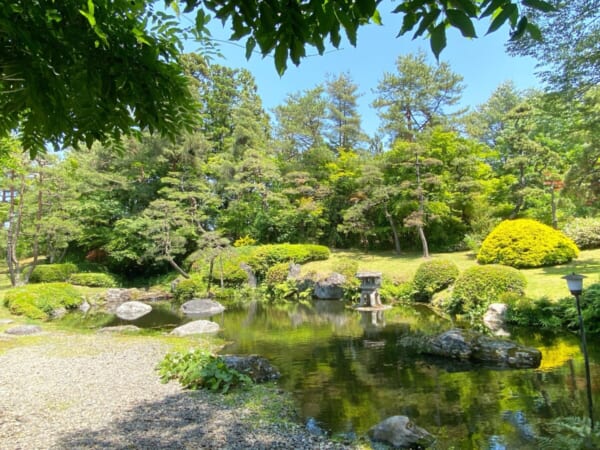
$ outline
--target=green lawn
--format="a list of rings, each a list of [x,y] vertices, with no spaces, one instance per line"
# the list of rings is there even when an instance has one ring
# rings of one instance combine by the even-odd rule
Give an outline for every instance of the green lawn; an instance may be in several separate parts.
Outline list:
[[[569,295],[565,282],[561,277],[572,272],[580,273],[588,277],[584,283],[588,285],[600,281],[600,249],[581,251],[578,259],[564,265],[533,269],[526,269],[522,270],[528,282],[526,293],[530,298],[537,298],[545,296],[554,300]],[[312,262],[303,266],[303,274],[312,271],[320,273],[334,271],[340,261],[350,259],[358,262],[359,270],[374,271],[382,272],[385,278],[400,280],[411,280],[418,266],[424,261],[420,254],[403,254],[399,256],[389,252],[381,252],[365,253],[357,251],[345,250],[341,251],[333,251],[329,260]],[[474,255],[470,252],[447,253],[433,254],[431,258],[445,258],[453,261],[461,271],[477,264]]]

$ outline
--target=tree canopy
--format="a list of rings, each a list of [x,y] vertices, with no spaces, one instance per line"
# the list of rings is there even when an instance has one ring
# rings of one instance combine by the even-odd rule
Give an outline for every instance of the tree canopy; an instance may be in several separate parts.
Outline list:
[[[209,37],[206,26],[213,14],[232,28],[231,40],[245,39],[248,57],[257,46],[263,54],[274,54],[275,67],[282,75],[289,60],[298,65],[311,45],[322,54],[328,44],[339,47],[343,33],[352,45],[356,44],[358,28],[370,22],[381,23],[377,0],[346,1],[286,0],[253,1],[249,0],[183,0],[160,2],[148,0],[16,0],[7,3],[0,12],[0,137],[18,133],[24,146],[33,155],[42,151],[47,143],[60,147],[111,141],[117,142],[121,136],[148,130],[172,137],[183,129],[191,129],[197,120],[198,106],[190,92],[180,59],[183,40],[193,36],[205,42]],[[505,24],[509,25],[513,38],[526,33],[539,38],[539,29],[527,19],[531,11],[549,12],[553,6],[541,0],[406,0],[398,3],[394,11],[404,17],[400,35],[414,30],[413,37],[428,36],[434,53],[437,57],[446,45],[446,28],[458,28],[465,37],[476,37],[473,21],[486,18],[491,20],[488,32],[493,32]],[[196,12],[194,27],[183,28],[177,17],[181,5],[186,12]]]

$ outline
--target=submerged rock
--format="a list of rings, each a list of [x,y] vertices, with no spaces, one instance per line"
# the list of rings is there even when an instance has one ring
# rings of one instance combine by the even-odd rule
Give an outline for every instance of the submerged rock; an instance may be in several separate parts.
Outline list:
[[[223,355],[222,358],[226,365],[230,368],[247,375],[256,383],[271,381],[280,378],[280,372],[274,367],[273,367],[267,359],[258,355],[239,356],[237,355]]]
[[[148,314],[152,311],[152,307],[144,303],[137,301],[130,301],[122,304],[118,306],[116,310],[116,314],[120,319],[125,320],[132,321],[140,318]]]
[[[416,425],[406,416],[391,416],[370,429],[368,433],[371,439],[389,444],[397,448],[403,448],[408,449],[424,447],[425,448],[432,444],[435,440],[434,436],[424,429]]]
[[[221,313],[225,310],[224,306],[217,302],[209,299],[193,299],[181,305],[181,310],[185,315],[200,316],[209,317]]]
[[[196,320],[183,325],[178,327],[171,331],[170,335],[179,336],[186,336],[190,335],[199,334],[213,333],[217,332],[221,329],[218,324],[214,322],[205,320]]]
[[[421,352],[423,353],[466,361],[487,363],[514,368],[538,368],[541,362],[541,352],[535,348],[523,346],[507,340],[495,339],[478,333],[457,329],[453,329],[427,340]]]
[[[30,335],[40,333],[42,332],[42,327],[35,325],[19,325],[6,330],[5,333],[12,335]]]

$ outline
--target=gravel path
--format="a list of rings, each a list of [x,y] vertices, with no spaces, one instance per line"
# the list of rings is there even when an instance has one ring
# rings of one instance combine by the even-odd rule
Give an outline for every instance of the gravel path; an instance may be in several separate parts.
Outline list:
[[[256,410],[240,404],[233,406],[221,396],[203,392],[185,392],[175,383],[161,384],[154,368],[168,350],[163,343],[151,338],[119,338],[108,335],[56,335],[43,344],[17,347],[0,354],[0,448],[4,450],[63,449],[313,449],[345,448],[340,444],[326,442],[287,420],[275,425],[255,418]]]

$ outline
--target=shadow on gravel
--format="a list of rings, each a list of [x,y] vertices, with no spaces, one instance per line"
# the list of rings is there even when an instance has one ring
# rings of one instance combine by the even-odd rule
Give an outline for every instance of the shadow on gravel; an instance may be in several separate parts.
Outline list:
[[[279,449],[339,448],[336,444],[326,444],[318,438],[290,425],[271,425],[258,427],[247,421],[249,413],[242,408],[238,409],[224,405],[219,397],[199,392],[172,395],[160,401],[143,403],[132,409],[122,412],[123,419],[112,421],[104,428],[97,430],[84,430],[62,436],[57,443],[58,448],[71,449],[244,449]]]

